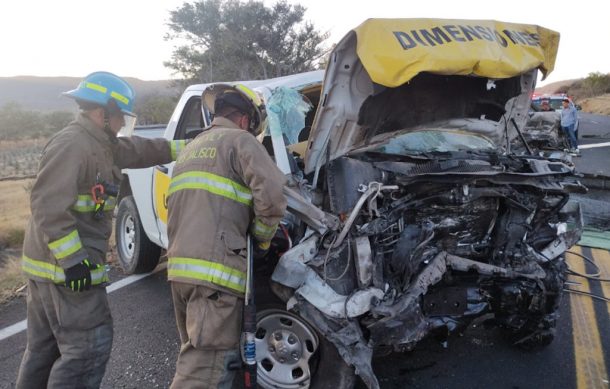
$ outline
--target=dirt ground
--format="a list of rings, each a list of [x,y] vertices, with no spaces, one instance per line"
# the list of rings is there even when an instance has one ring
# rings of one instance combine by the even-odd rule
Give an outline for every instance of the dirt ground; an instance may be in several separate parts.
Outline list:
[[[7,244],[7,235],[13,233],[17,230],[24,230],[30,217],[29,192],[33,183],[33,179],[0,181],[0,247]]]
[[[21,245],[25,228],[30,217],[29,196],[29,191],[33,182],[32,178],[27,180],[0,181],[0,303],[1,303],[14,296],[22,287],[25,283],[25,278],[21,271],[21,263],[20,259]]]
[[[606,94],[593,98],[589,98],[578,101],[577,103],[581,105],[583,112],[602,115],[610,115],[610,94]]]

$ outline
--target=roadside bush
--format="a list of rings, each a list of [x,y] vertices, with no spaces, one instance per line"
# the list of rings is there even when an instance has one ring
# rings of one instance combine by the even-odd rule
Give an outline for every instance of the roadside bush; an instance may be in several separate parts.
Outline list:
[[[74,117],[73,113],[62,111],[56,111],[48,113],[24,109],[22,106],[14,102],[10,102],[0,107],[0,140],[16,140],[28,138],[37,138],[50,136],[65,127]]]
[[[601,95],[610,93],[610,74],[605,74],[598,72],[594,72],[589,74],[586,78],[576,81],[562,91],[559,91],[575,97],[577,100]]]
[[[14,248],[21,247],[24,240],[25,232],[23,228],[10,227],[4,232],[0,236],[0,247],[9,247]]]
[[[0,304],[2,304],[16,296],[18,291],[24,289],[22,288],[27,282],[27,280],[23,273],[21,266],[21,261],[19,258],[12,256],[8,256],[8,258],[4,259],[0,257]]]

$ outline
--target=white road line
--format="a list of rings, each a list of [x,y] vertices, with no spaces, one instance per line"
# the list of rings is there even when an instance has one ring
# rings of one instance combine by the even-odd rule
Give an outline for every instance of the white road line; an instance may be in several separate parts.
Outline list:
[[[604,143],[590,144],[582,145],[578,145],[579,149],[589,149],[593,148],[606,147],[610,146],[610,142],[606,142]]]
[[[140,280],[160,271],[166,269],[167,263],[163,261],[153,272],[144,274],[132,275],[113,283],[106,287],[107,293],[111,293],[119,289],[129,285]],[[0,330],[0,341],[6,339],[23,331],[27,328],[27,320],[23,320],[19,322],[4,328]]]
[[[22,321],[7,327],[0,330],[0,341],[12,336],[23,331],[27,328],[27,324],[26,320]]]

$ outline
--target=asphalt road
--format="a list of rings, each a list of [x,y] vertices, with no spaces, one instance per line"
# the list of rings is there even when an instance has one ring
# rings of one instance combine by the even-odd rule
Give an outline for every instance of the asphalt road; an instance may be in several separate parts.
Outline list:
[[[373,366],[383,388],[580,388],[608,388],[608,373],[610,369],[610,304],[594,300],[586,296],[570,294],[563,300],[556,339],[549,347],[535,352],[525,352],[508,345],[498,329],[485,329],[485,323],[481,321],[470,327],[462,334],[451,337],[446,347],[432,339],[421,342],[415,350],[406,354],[395,354],[375,360]],[[167,388],[172,379],[179,343],[165,270],[160,271],[112,292],[109,296],[115,324],[115,334],[112,354],[103,383],[101,388]],[[13,388],[26,339],[24,330],[7,337],[6,328],[25,319],[25,298],[18,298],[0,307],[0,388]],[[610,142],[610,117],[581,114],[581,145]],[[579,170],[608,172],[608,146],[583,148],[583,157],[574,159]],[[590,292],[610,298],[610,284],[570,276],[571,280],[579,283],[571,288]],[[573,249],[590,257],[599,265],[603,275],[610,279],[610,252],[586,248]],[[596,269],[573,254],[568,254],[567,259],[573,269],[580,272],[594,273]],[[114,271],[113,281],[126,277]]]
[[[610,305],[581,295],[567,295],[562,304],[556,339],[551,345],[541,351],[525,352],[508,344],[498,329],[486,329],[482,321],[467,329],[464,334],[452,336],[446,347],[432,339],[421,342],[414,351],[406,354],[395,354],[375,360],[374,367],[383,388],[507,388],[607,388],[610,367]],[[112,354],[103,383],[102,388],[166,388],[170,384],[179,347],[178,335],[175,327],[169,289],[164,269],[154,274],[109,294],[115,325],[115,335]],[[26,342],[25,331],[0,341],[0,388],[13,388],[19,364]],[[25,300],[20,298],[0,308],[0,330],[25,318]],[[573,277],[580,285],[571,287],[610,297],[610,285]],[[582,253],[593,258],[601,268],[603,274],[610,275],[610,252],[583,248]],[[594,272],[594,267],[585,264],[577,255],[568,254],[568,261],[574,270]]]
[[[579,138],[579,145],[581,149],[581,157],[574,158],[575,165],[578,172],[591,175],[602,175],[610,178],[610,166],[609,162],[610,146],[610,116],[595,115],[583,113],[579,113],[580,117]]]

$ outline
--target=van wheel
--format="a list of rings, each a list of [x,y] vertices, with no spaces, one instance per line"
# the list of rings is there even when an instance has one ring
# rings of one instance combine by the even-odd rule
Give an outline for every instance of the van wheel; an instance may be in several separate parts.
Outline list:
[[[118,256],[121,266],[126,274],[141,273],[151,272],[157,266],[160,256],[161,248],[150,241],[143,230],[135,202],[132,196],[126,196],[119,203],[115,225],[115,234]]]
[[[255,335],[258,386],[265,389],[301,389],[305,388],[326,389],[350,389],[354,387],[356,378],[353,369],[345,363],[332,343],[325,339],[301,317],[284,309],[278,304],[263,305],[257,308],[257,331]]]

